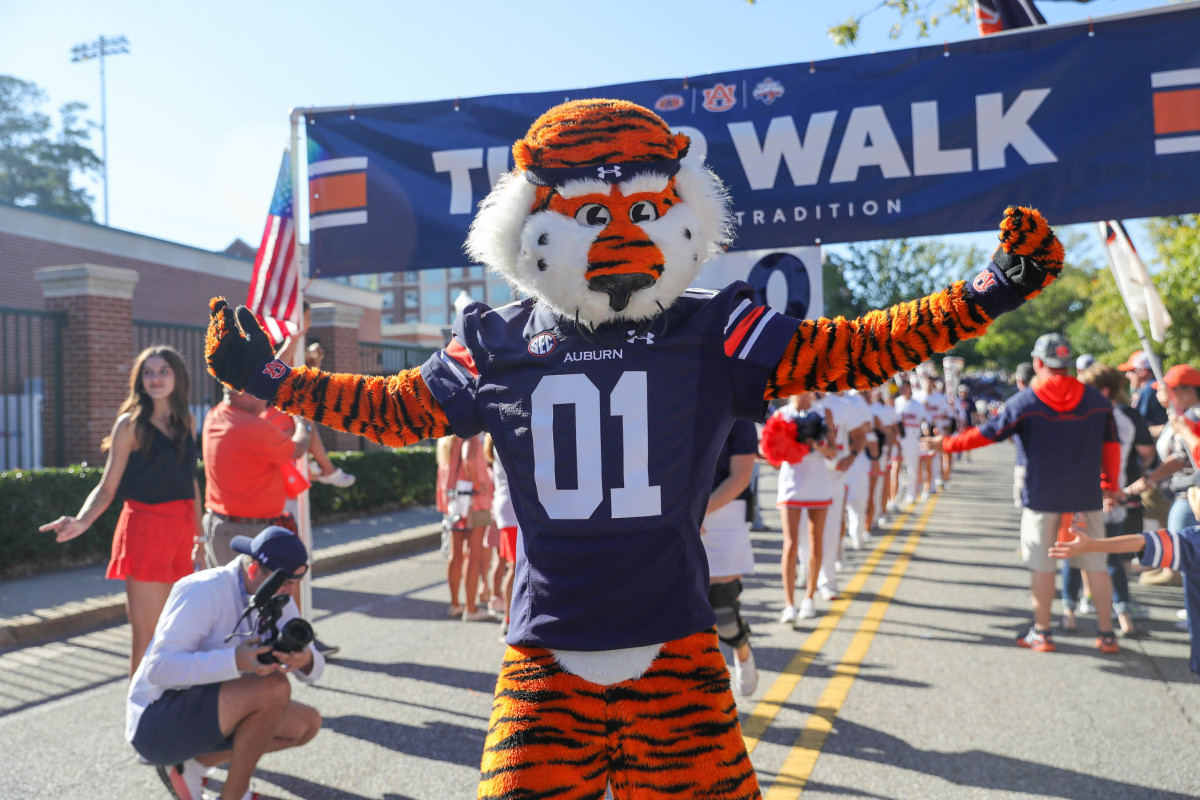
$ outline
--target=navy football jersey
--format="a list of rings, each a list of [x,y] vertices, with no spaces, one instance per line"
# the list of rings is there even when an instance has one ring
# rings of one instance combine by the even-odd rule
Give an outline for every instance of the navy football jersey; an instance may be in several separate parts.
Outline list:
[[[699,533],[719,452],[735,418],[763,419],[765,386],[799,323],[753,301],[750,287],[739,282],[719,292],[688,290],[647,328],[620,322],[585,331],[531,299],[494,310],[478,303],[466,308],[455,323],[453,342],[422,366],[422,376],[459,437],[489,431],[507,475],[520,530],[508,643],[572,650],[605,650],[646,645],[682,638],[715,624],[709,603],[707,561]]]

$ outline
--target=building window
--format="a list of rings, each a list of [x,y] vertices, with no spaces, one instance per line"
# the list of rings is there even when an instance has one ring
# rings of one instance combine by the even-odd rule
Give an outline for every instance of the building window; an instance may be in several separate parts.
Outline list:
[[[444,311],[426,311],[424,314],[424,321],[429,324],[444,325],[447,323],[446,314]]]
[[[419,290],[415,288],[406,288],[404,291],[404,305],[406,309],[416,309],[419,305],[420,297]]]
[[[381,317],[381,325],[389,325],[393,324],[393,314],[382,314]]]
[[[382,309],[391,309],[394,307],[395,299],[395,294],[391,292],[387,292],[382,295],[383,298]]]

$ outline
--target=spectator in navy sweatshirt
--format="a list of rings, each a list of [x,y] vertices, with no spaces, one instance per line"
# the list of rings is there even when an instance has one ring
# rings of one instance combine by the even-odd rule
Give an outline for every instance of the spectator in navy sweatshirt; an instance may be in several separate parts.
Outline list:
[[[1016,644],[1044,653],[1055,650],[1050,628],[1056,565],[1048,553],[1065,518],[1068,526],[1076,513],[1092,539],[1104,539],[1103,492],[1119,497],[1120,447],[1111,404],[1103,395],[1067,374],[1073,361],[1070,345],[1062,335],[1051,333],[1039,337],[1032,352],[1035,380],[1007,401],[1001,412],[982,425],[952,437],[928,437],[926,446],[954,453],[992,444],[1019,434],[1026,455],[1026,478],[1022,493],[1021,548],[1023,561],[1030,571],[1033,624]],[[1098,635],[1095,646],[1103,653],[1119,652],[1111,620],[1111,585],[1104,553],[1088,551],[1077,554],[1070,562],[1087,573],[1097,614]]]

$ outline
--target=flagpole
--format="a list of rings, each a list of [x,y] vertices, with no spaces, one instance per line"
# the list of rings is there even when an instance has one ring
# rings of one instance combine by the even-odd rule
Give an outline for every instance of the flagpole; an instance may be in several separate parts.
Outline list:
[[[1124,285],[1110,250],[1107,244],[1107,238],[1104,227],[1105,223],[1096,222],[1097,229],[1101,242],[1101,246],[1113,278],[1128,314],[1133,324],[1144,353],[1148,355],[1152,371],[1158,381],[1163,380],[1161,365],[1140,321],[1134,313]]]
[[[305,287],[305,276],[308,267],[306,253],[301,248],[299,234],[301,214],[299,200],[306,189],[301,171],[299,127],[304,114],[297,109],[292,109],[290,116],[290,151],[294,221],[293,230],[295,252],[298,260],[296,305],[300,310],[302,325]],[[296,521],[298,533],[310,555],[310,562],[315,559],[311,524],[310,495],[307,489],[297,497],[297,517]],[[300,610],[302,615],[311,622],[312,616],[312,568],[303,577],[300,586]],[[303,328],[299,331],[297,344],[293,356],[293,367],[304,366],[307,347],[306,334]],[[297,465],[303,475],[308,475],[308,452],[299,457]],[[320,436],[314,423],[310,436]]]

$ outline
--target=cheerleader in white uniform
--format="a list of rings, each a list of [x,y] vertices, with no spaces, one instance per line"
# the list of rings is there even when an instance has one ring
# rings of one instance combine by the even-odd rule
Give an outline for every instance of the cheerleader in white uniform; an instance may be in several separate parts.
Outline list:
[[[797,617],[815,618],[814,596],[823,555],[822,539],[826,513],[832,499],[832,480],[824,459],[834,456],[834,449],[823,439],[828,425],[812,393],[806,392],[791,397],[789,404],[776,411],[763,430],[763,454],[779,468],[777,506],[780,510],[784,536],[781,567],[785,604],[781,617],[781,623],[793,623]],[[807,568],[806,592],[799,608],[794,605],[797,560],[802,520],[807,516],[808,523],[804,546],[804,558]],[[796,428],[820,429],[819,436],[801,442],[796,440]],[[820,421],[819,426],[813,426],[811,416]]]

